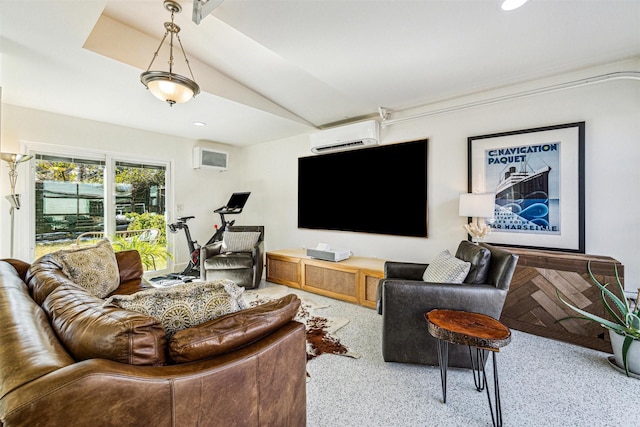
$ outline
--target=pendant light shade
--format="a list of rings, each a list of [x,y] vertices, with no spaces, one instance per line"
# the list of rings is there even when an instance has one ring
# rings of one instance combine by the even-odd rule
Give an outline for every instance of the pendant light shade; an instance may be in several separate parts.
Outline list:
[[[200,92],[199,87],[195,82],[180,75],[176,74],[159,71],[147,71],[141,74],[141,82],[148,88],[151,93],[159,99],[167,102],[171,105],[178,103],[184,103],[188,101]]]
[[[173,22],[175,13],[180,13],[182,8],[178,3],[172,0],[165,0],[164,6],[171,14],[171,22],[165,22],[165,34],[146,71],[141,74],[140,80],[151,93],[159,99],[166,102],[171,106],[177,103],[185,103],[200,93],[200,89],[198,85],[194,80],[192,72],[178,33],[180,32],[180,27]],[[174,36],[178,41],[179,45],[192,78],[191,79],[172,72],[174,60],[173,53],[173,48]],[[169,71],[150,71],[152,65],[164,43],[168,35],[170,36],[169,43]]]
[[[517,9],[525,4],[528,0],[504,0],[501,6],[502,10],[509,11]]]

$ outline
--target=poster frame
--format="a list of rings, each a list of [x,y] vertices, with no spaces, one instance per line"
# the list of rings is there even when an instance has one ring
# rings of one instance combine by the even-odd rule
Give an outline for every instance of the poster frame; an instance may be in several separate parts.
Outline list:
[[[491,233],[482,240],[487,243],[503,246],[585,253],[585,121],[561,124],[468,137],[468,192],[495,192],[496,188],[487,188],[486,165],[490,150],[499,150],[511,147],[553,143],[558,142],[561,149],[558,155],[559,166],[555,172],[559,183],[558,211],[559,215],[558,224],[559,232],[552,234],[522,231],[503,231],[494,226]]]

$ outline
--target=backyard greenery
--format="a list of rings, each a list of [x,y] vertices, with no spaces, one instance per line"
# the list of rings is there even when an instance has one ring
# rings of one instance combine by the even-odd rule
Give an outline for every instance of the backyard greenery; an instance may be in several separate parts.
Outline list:
[[[117,236],[112,239],[112,243],[113,247],[116,252],[127,250],[136,250],[139,252],[143,265],[145,266],[145,270],[158,270],[158,264],[160,261],[164,267],[166,265],[168,258],[172,258],[172,254],[167,251],[166,245],[162,245],[156,242],[151,242],[145,239],[143,234],[136,234],[128,237],[122,236]]]
[[[158,270],[166,268],[167,261],[171,256],[166,247],[165,192],[165,168],[161,166],[127,163],[116,161],[113,168],[115,205],[108,205],[105,193],[105,171],[110,167],[101,161],[43,155],[38,157],[36,164],[36,241],[35,256],[38,257],[75,244],[92,244],[103,238],[105,230],[105,209],[115,209],[115,236],[109,236],[116,251],[135,249],[139,252],[146,270]],[[160,232],[145,231],[154,229]]]
[[[166,245],[166,220],[164,215],[156,214],[147,212],[142,214],[133,212],[125,214],[125,216],[130,222],[126,230],[133,230],[156,229],[160,230],[160,235],[158,239],[158,245]]]

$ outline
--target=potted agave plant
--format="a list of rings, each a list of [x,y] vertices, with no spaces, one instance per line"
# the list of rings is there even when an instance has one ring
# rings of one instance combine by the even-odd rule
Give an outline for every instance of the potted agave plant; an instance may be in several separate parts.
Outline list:
[[[559,299],[565,304],[581,315],[572,318],[582,319],[597,322],[604,328],[608,329],[616,363],[619,367],[623,368],[628,376],[632,373],[640,375],[640,310],[639,305],[640,291],[633,310],[626,298],[621,299],[607,288],[608,284],[602,284],[593,276],[589,262],[588,270],[593,283],[600,289],[602,301],[606,310],[613,320],[609,320],[583,310],[571,304],[562,298],[556,289],[556,293]],[[617,284],[620,294],[624,296],[624,289],[621,283],[617,269],[614,265]]]

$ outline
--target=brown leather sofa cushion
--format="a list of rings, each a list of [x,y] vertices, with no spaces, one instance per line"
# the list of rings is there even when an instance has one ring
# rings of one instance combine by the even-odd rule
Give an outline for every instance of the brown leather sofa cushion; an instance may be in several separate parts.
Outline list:
[[[297,313],[300,306],[300,301],[296,295],[290,294],[283,298],[248,309],[226,315],[194,327],[178,332],[169,340],[169,356],[175,363],[186,363],[222,354],[254,342],[291,321]]]
[[[58,287],[52,291],[43,303],[43,308],[49,317],[57,336],[76,361],[95,358],[101,358],[134,365],[164,365],[166,361],[166,343],[165,332],[160,322],[152,317],[139,313],[110,306],[104,306],[104,300],[91,295],[86,291],[74,285],[65,284]]]
[[[117,252],[115,254],[118,265],[120,278],[120,285],[126,282],[133,281],[139,281],[142,279],[144,272],[143,266],[138,250],[129,250]]]
[[[47,254],[34,261],[29,268],[26,275],[26,283],[28,284],[31,296],[37,304],[41,306],[50,293],[59,286],[63,285],[76,286],[63,272],[61,264],[50,255]]]

